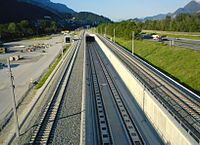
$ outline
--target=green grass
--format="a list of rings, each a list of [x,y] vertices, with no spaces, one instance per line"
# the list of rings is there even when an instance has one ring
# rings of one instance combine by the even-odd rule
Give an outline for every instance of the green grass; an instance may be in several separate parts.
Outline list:
[[[200,52],[198,51],[187,49],[176,47],[171,47],[167,45],[154,42],[152,42],[145,40],[136,40],[135,43],[135,53],[140,57],[156,67],[163,72],[176,80],[187,87],[199,94],[200,94],[200,58]],[[131,49],[131,41],[128,41],[121,38],[116,38],[116,41],[121,45],[129,49],[129,52]]]
[[[176,38],[184,38],[189,39],[200,40],[200,32],[176,32],[164,31],[150,30],[142,30],[142,32],[149,33],[154,33],[162,35],[165,35],[169,37]]]
[[[60,54],[56,59],[52,66],[50,68],[44,75],[35,87],[35,89],[40,89],[43,85],[54,70],[62,58],[62,57]],[[64,54],[65,54],[70,46],[66,46],[64,49]]]

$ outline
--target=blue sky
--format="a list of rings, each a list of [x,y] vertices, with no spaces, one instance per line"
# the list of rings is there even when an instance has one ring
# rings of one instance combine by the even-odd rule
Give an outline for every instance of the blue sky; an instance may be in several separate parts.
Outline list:
[[[138,17],[142,17],[154,15],[161,13],[163,13],[174,12],[176,9],[184,6],[192,0],[50,0],[53,2],[61,3],[65,4],[69,7],[78,12],[83,11],[87,11],[92,12],[109,17],[111,19],[116,21],[126,19]]]

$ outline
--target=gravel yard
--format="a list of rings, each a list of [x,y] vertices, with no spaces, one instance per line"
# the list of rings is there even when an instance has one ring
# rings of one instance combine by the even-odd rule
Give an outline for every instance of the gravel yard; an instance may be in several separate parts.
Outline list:
[[[16,97],[17,101],[21,100],[28,89],[30,85],[30,82],[38,79],[49,67],[58,54],[59,54],[62,47],[62,42],[61,44],[62,37],[60,34],[59,36],[55,36],[50,39],[46,40],[21,40],[23,41],[12,42],[4,44],[4,46],[8,48],[9,52],[5,54],[1,54],[0,57],[0,62],[5,63],[7,58],[14,55],[18,55],[22,56],[23,59],[16,61],[11,62],[11,66],[13,74],[15,81],[14,79]],[[11,101],[10,84],[8,75],[8,71],[6,67],[0,69],[0,120],[3,119],[6,114],[7,114],[11,107],[12,102]],[[28,47],[33,47],[33,45],[37,45],[39,48],[35,48],[38,49],[32,52],[27,51]],[[45,44],[45,48],[41,48],[42,44]]]

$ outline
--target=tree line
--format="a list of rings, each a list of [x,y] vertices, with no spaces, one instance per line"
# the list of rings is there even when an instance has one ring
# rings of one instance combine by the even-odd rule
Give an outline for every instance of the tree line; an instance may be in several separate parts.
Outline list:
[[[171,16],[167,16],[164,20],[148,20],[143,23],[141,22],[139,22],[140,27],[142,27],[142,29],[151,30],[155,30],[170,31],[187,32],[200,32],[200,13],[197,13],[192,15],[190,14],[181,14],[173,18]]]
[[[113,36],[114,32],[114,28],[115,29],[116,35],[116,37],[121,37],[127,39],[131,39],[132,35],[132,31],[136,32],[135,33],[136,39],[138,39],[140,38],[140,34],[142,29],[149,30],[155,30],[168,31],[187,32],[200,32],[200,13],[195,13],[197,14],[181,14],[173,18],[171,16],[167,16],[164,20],[148,20],[144,22],[132,21],[125,21],[113,23],[103,24],[97,26],[96,31],[98,31],[98,33],[105,34],[105,30],[107,35]]]
[[[118,37],[123,37],[123,38],[128,40],[132,38],[132,33],[134,30],[136,38],[138,38],[141,36],[139,35],[141,31],[142,30],[140,26],[134,22],[128,21],[123,21],[121,22],[112,23],[106,24],[102,24],[97,27],[96,31],[99,31],[97,32],[103,34],[107,33],[105,34],[112,36],[114,35],[114,30],[115,32],[115,36]]]
[[[15,23],[17,22],[11,22],[7,24],[0,24],[0,39],[2,39],[4,41],[8,41],[22,38],[36,35],[40,35],[54,33],[58,32],[60,27],[55,21],[53,21],[41,19],[42,20],[38,20],[35,22],[31,22],[28,20],[20,20],[22,21]]]

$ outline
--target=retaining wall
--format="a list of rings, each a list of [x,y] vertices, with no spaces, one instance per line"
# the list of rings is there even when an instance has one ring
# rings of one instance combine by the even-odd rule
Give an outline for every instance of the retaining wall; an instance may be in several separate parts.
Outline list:
[[[175,145],[194,145],[198,143],[182,128],[182,127],[174,118],[154,97],[135,76],[131,73],[121,61],[113,54],[99,38],[94,35],[97,42],[100,46],[107,57],[112,64],[115,69],[120,76],[123,81],[141,108],[145,113],[147,117],[156,130],[166,143],[166,144]]]

